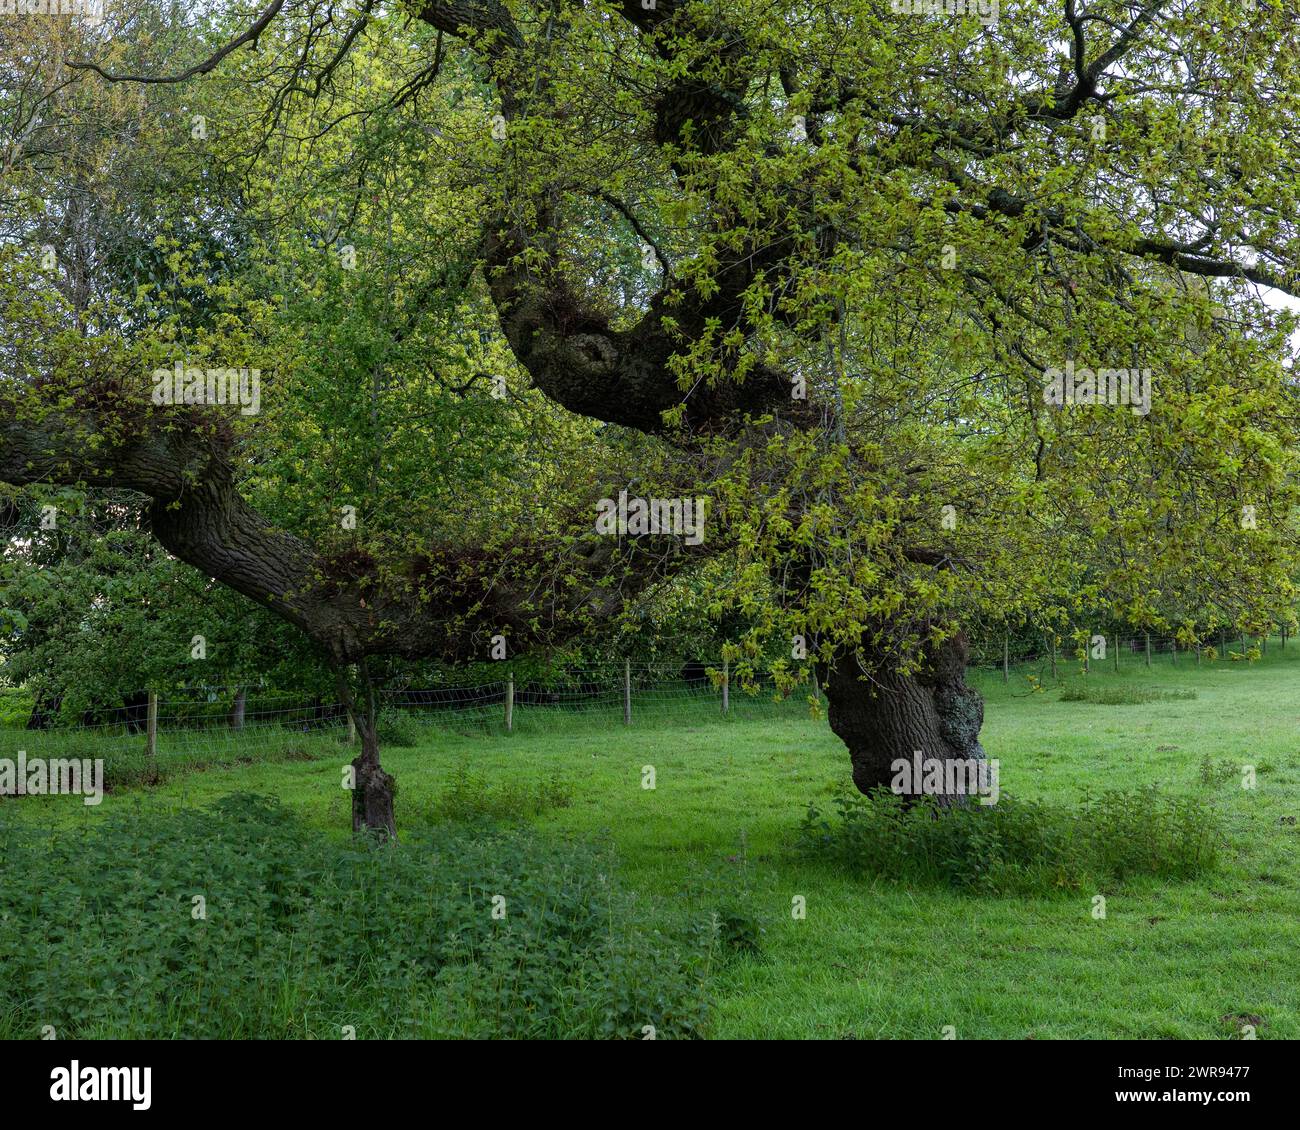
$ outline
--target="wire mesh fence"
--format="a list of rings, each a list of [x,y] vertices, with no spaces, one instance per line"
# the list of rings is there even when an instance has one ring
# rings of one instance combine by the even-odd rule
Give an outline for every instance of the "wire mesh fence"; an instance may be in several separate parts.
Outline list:
[[[439,732],[480,735],[569,731],[624,726],[648,727],[772,716],[815,718],[824,702],[811,680],[788,691],[781,690],[771,675],[741,682],[732,678],[726,664],[625,663],[621,666],[570,671],[543,681],[517,680],[513,674],[434,687],[390,686],[379,693],[379,743],[412,746],[435,740]],[[32,757],[102,757],[118,767],[119,778],[149,777],[151,767],[333,754],[355,741],[355,730],[342,703],[324,697],[287,695],[252,686],[244,688],[200,688],[128,696],[125,705],[84,712],[80,719],[51,718],[35,728],[10,728],[4,742]]]
[[[650,662],[626,660],[535,679],[518,679],[511,673],[431,687],[392,685],[380,692],[379,732],[380,744],[418,746],[444,732],[478,735],[565,732],[626,726],[647,728],[762,718],[821,720],[827,703],[814,673],[792,687],[780,687],[772,674],[737,680],[725,662],[664,660]],[[5,731],[5,744],[33,756],[103,757],[117,767],[118,778],[148,777],[160,767],[336,755],[356,740],[345,706],[325,696],[305,696],[252,685],[245,687],[196,687],[155,695],[145,692],[127,696],[121,706],[84,712],[74,725],[61,716]],[[1269,639],[1223,633],[1189,648],[1172,635],[1097,633],[1056,645],[1047,637],[1036,647],[1023,640],[981,641],[971,670],[1010,681],[1013,670],[1034,667],[1037,674],[1058,678],[1151,665],[1235,661],[1267,652]],[[1273,646],[1285,648],[1289,640],[1285,635],[1272,637]]]
[[[1123,670],[1138,664],[1149,666],[1156,662],[1200,664],[1206,660],[1236,662],[1267,654],[1270,642],[1283,649],[1294,642],[1284,630],[1276,636],[1251,636],[1229,631],[1207,633],[1194,643],[1173,634],[1108,632],[1099,630],[1057,643],[1045,637],[1041,642],[1013,641],[1010,636],[1004,637],[1000,653],[994,643],[986,640],[977,652],[978,658],[970,666],[981,671],[1002,671],[1005,677],[1013,667],[1038,666],[1048,669],[1055,676],[1072,669],[1084,673],[1097,669]]]

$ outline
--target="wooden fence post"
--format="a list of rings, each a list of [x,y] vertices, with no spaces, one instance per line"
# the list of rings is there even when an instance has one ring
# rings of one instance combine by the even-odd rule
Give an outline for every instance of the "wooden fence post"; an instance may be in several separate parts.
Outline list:
[[[1120,669],[1120,639],[1118,631],[1114,638],[1114,669],[1117,674]]]
[[[512,732],[513,728],[514,696],[514,684],[513,671],[508,676],[505,701],[505,722],[507,733]]]
[[[1150,634],[1148,630],[1145,634],[1145,664],[1149,669],[1151,665],[1151,657]]]
[[[624,681],[624,725],[631,725],[631,693],[630,660],[625,658]]]
[[[723,665],[723,670],[721,710],[724,715],[729,713],[729,659],[724,656]]]
[[[1008,637],[1004,635],[1003,673],[1004,679],[1004,684],[1009,683],[1009,642]]]

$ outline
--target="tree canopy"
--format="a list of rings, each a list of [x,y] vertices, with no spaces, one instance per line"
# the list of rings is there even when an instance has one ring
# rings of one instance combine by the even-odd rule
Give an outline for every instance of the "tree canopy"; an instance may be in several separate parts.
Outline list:
[[[376,656],[482,658],[495,635],[520,648],[554,645],[631,612],[657,588],[707,564],[712,612],[741,612],[749,630],[735,645],[741,674],[778,640],[806,637],[831,678],[831,717],[868,786],[879,758],[854,747],[891,728],[862,703],[868,676],[925,699],[929,730],[900,721],[899,747],[925,740],[977,758],[979,717],[961,680],[965,629],[987,620],[1064,625],[1082,607],[1194,637],[1212,624],[1259,625],[1289,609],[1294,571],[1296,400],[1287,347],[1294,319],[1275,296],[1296,294],[1299,17],[1280,0],[1045,0],[1004,4],[993,20],[882,0],[362,3],[283,0],[190,20],[139,0],[111,10],[106,21],[6,22],[1,50],[5,227],[0,243],[0,479],[35,494],[57,486],[131,491],[147,500],[147,527],[169,553],[302,629],[344,676]],[[619,494],[709,500],[705,538],[602,536],[593,525],[599,500]],[[155,402],[156,372],[257,370],[259,409]]]

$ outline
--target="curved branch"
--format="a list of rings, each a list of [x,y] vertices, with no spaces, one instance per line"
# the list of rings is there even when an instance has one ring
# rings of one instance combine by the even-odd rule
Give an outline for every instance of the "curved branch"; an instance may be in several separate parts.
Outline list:
[[[272,0],[271,4],[267,7],[250,28],[202,62],[177,75],[159,76],[115,73],[105,71],[94,62],[65,60],[65,65],[74,69],[90,70],[110,82],[131,82],[143,84],[178,84],[198,76],[210,73],[228,56],[246,43],[253,43],[254,50],[262,33],[283,7],[286,0]]]
[[[43,483],[131,490],[148,497],[151,532],[168,552],[297,626],[337,664],[357,662],[370,654],[465,661],[485,654],[490,636],[505,632],[515,644],[553,644],[620,612],[628,598],[678,568],[690,554],[713,552],[661,535],[624,541],[599,535],[586,525],[566,554],[557,554],[554,541],[531,543],[524,538],[492,549],[439,546],[383,569],[361,544],[330,552],[276,526],[243,498],[227,453],[204,415],[183,411],[151,422],[131,422],[123,439],[121,418],[104,421],[92,410],[24,415],[7,395],[0,414],[0,481],[20,486]]]

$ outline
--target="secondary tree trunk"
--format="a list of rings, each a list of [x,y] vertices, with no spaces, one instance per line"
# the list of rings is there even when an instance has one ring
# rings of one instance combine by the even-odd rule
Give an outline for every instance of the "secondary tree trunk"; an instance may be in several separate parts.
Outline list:
[[[378,727],[379,710],[373,682],[364,662],[355,669],[360,678],[362,694],[354,694],[346,666],[336,668],[336,685],[343,704],[361,740],[361,751],[353,761],[352,825],[354,834],[372,832],[395,840],[397,836],[394,811],[396,783],[394,778],[383,770],[379,756]]]
[[[361,753],[351,762],[354,772],[354,787],[352,795],[352,824],[354,833],[365,831],[376,832],[393,839],[397,836],[394,811],[395,779],[383,769],[380,763],[375,717],[357,717],[356,723],[362,746]]]
[[[932,795],[942,807],[961,804],[987,781],[987,758],[978,738],[983,719],[983,699],[964,679],[969,644],[962,633],[933,649],[918,674],[900,675],[888,661],[867,675],[856,654],[841,655],[832,667],[826,686],[830,727],[848,746],[855,785],[863,794],[877,788],[891,789],[916,800],[922,793]],[[924,767],[931,758],[941,763],[941,782],[914,780],[917,753]]]

